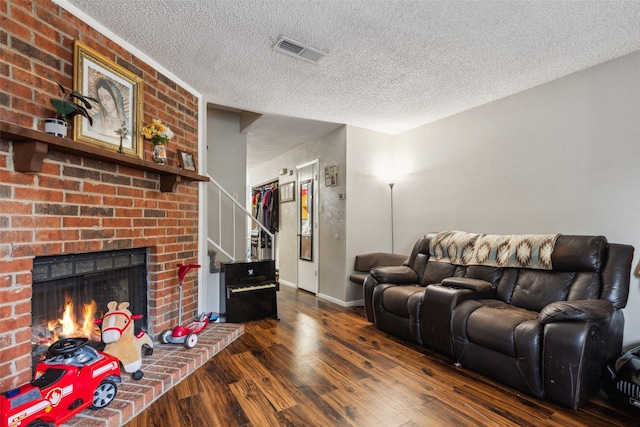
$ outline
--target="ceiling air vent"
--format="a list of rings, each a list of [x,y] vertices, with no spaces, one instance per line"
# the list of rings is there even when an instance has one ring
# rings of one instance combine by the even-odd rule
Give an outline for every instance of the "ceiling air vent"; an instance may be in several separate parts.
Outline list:
[[[274,46],[273,49],[282,53],[302,59],[313,63],[317,63],[321,59],[329,53],[327,53],[319,50],[294,40],[283,36],[281,36]]]

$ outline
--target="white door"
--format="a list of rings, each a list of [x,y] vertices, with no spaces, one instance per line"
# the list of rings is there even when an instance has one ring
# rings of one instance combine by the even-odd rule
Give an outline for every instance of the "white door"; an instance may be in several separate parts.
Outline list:
[[[315,294],[318,292],[318,260],[319,256],[318,249],[319,245],[318,220],[318,188],[317,181],[318,160],[297,166],[298,182],[297,186],[298,234],[298,254],[297,283],[299,288]]]

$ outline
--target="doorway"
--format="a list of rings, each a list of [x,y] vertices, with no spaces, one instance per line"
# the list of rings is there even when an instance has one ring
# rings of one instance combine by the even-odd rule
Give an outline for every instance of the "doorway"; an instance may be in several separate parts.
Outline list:
[[[297,282],[299,288],[314,294],[318,292],[319,239],[318,226],[318,187],[317,183],[318,159],[296,167],[297,171],[297,193],[298,229],[297,233],[298,239]]]

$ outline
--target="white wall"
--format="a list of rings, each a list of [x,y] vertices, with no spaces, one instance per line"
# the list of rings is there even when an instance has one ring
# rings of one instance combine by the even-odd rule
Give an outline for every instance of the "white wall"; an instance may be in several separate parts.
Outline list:
[[[290,202],[280,203],[279,210],[279,230],[276,237],[277,241],[276,250],[277,267],[279,271],[279,275],[281,283],[297,286],[297,235],[297,213],[296,206],[298,198],[296,193],[296,202]],[[255,186],[278,179],[280,185],[289,182],[296,181],[296,175],[295,166],[307,162],[305,152],[300,150],[294,150],[263,163],[248,171],[248,192]],[[293,171],[293,175],[288,175],[279,176],[279,170],[284,168]]]
[[[319,175],[317,194],[321,211],[317,216],[319,220],[319,236],[313,238],[319,238],[319,287],[318,296],[340,303],[345,301],[345,293],[344,278],[348,276],[344,262],[345,256],[346,234],[345,214],[346,208],[345,200],[340,200],[339,194],[345,192],[346,148],[346,131],[344,126],[330,133],[314,140],[309,141],[272,160],[268,161],[249,171],[249,187],[277,177],[277,171],[283,168],[293,169],[297,166],[318,159],[319,163]],[[278,254],[280,279],[284,282],[297,284],[297,258],[298,254],[297,223],[297,194],[296,203],[280,203],[280,230],[278,234]],[[325,187],[324,182],[324,167],[330,165],[338,165],[338,182],[336,187]],[[280,184],[295,180],[295,175],[280,177]]]
[[[246,197],[246,135],[239,133],[239,114],[231,112],[213,109],[209,108],[207,112],[207,171],[225,190],[242,203]],[[224,249],[233,255],[236,260],[245,261],[247,244],[246,234],[247,224],[245,216],[238,210],[234,211],[228,199],[223,198],[221,210],[223,223],[222,236],[220,236],[218,224],[218,194],[213,185],[207,185],[208,207],[208,234],[216,241],[222,241]],[[235,215],[236,232],[234,247],[233,221],[232,213]],[[219,255],[217,260],[225,260],[223,256]],[[233,247],[236,253],[231,253]]]
[[[347,236],[345,268],[348,273],[343,280],[346,290],[346,301],[363,301],[362,286],[349,282],[348,275],[352,272],[356,255],[371,252],[391,252],[391,197],[388,181],[396,171],[392,170],[393,164],[393,137],[386,134],[347,125],[347,141],[346,154],[348,166],[346,188],[346,214]],[[408,251],[396,250],[400,253],[408,253]]]
[[[636,248],[633,267],[638,265],[640,248],[640,51],[492,103],[487,104],[396,136],[394,146],[395,167],[406,172],[394,186],[396,251],[407,254],[418,237],[426,232],[454,229],[494,234],[541,233],[604,235],[612,242],[631,244]],[[625,310],[625,345],[640,343],[640,278],[632,276],[630,299]],[[379,184],[368,178],[366,193],[379,201],[378,209],[365,199],[359,201],[374,219],[387,203]],[[356,177],[370,173],[350,157],[349,167],[363,170]],[[376,154],[382,158],[389,158],[388,149],[376,146]],[[349,234],[353,233],[356,220],[349,222]],[[380,227],[371,219],[371,233]],[[373,164],[375,155],[367,153]],[[380,240],[387,242],[386,233]],[[354,251],[364,251],[359,245]]]

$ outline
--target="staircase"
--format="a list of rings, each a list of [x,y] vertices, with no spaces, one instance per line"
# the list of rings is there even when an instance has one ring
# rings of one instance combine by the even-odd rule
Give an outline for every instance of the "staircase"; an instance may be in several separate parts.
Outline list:
[[[213,178],[209,175],[210,180],[207,185],[208,234],[207,238],[212,266],[221,262],[243,261],[269,259],[275,259],[275,235],[254,218],[252,214],[230,194]],[[262,244],[269,238],[272,245]],[[254,244],[252,251],[252,239]]]

